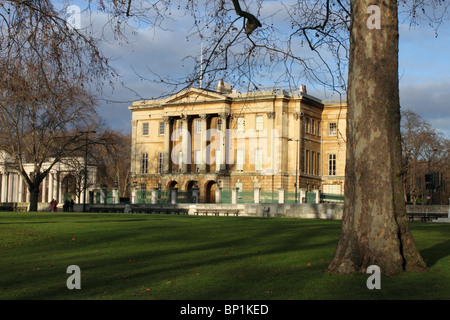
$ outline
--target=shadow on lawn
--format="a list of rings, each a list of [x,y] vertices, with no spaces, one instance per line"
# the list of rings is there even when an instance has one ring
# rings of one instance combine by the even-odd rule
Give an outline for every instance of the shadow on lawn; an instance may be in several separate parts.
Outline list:
[[[437,261],[448,256],[450,256],[450,240],[449,240],[442,242],[435,245],[429,248],[420,251],[423,258],[427,264],[428,267],[431,267],[436,264]]]

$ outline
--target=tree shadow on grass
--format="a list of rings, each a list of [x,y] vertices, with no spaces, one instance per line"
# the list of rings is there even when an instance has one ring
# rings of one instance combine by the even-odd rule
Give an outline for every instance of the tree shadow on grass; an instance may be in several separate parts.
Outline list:
[[[442,242],[435,245],[429,248],[420,251],[423,258],[427,264],[428,267],[431,267],[436,264],[436,262],[445,257],[450,256],[450,240],[449,240]]]

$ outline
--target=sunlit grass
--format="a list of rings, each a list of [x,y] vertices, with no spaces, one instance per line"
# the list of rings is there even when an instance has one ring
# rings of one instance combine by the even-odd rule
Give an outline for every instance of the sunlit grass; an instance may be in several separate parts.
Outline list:
[[[208,217],[131,214],[33,213],[0,213],[0,299],[233,299],[450,299],[450,224],[410,223],[413,236],[431,270],[423,273],[407,273],[393,277],[381,277],[381,290],[369,290],[366,285],[367,275],[361,274],[339,277],[329,275],[325,271],[333,255],[340,231],[340,221],[263,218]],[[78,265],[81,270],[81,290],[69,290],[66,286],[67,275],[66,270],[69,265]]]

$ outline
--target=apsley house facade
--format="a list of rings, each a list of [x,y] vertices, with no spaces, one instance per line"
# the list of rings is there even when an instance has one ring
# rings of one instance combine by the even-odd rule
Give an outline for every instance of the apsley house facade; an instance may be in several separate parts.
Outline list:
[[[229,85],[219,82],[216,91],[194,88],[188,89],[162,100],[136,101],[129,107],[132,112],[132,142],[131,169],[133,182],[132,203],[162,203],[176,190],[180,202],[230,203],[232,190],[237,191],[239,202],[254,202],[256,193],[259,202],[306,202],[308,195],[318,194],[316,190],[323,194],[342,196],[344,189],[346,113],[346,103],[322,101],[306,93],[304,86],[296,90],[277,89],[244,93],[234,92]]]

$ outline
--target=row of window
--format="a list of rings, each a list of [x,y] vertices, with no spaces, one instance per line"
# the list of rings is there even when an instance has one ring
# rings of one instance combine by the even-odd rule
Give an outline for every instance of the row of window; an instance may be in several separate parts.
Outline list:
[[[307,174],[319,175],[319,165],[320,153],[312,151],[306,150],[305,154],[304,171]],[[244,149],[236,149],[236,172],[243,172],[244,168]],[[332,176],[336,176],[336,154],[328,154],[328,175]],[[255,149],[255,164],[254,170],[257,172],[262,170],[262,160],[263,153],[261,149]],[[142,153],[141,172],[143,174],[148,174],[148,153]],[[194,154],[195,160],[196,170],[200,170],[200,164],[202,161],[202,154],[200,150],[195,150]],[[164,154],[159,152],[158,161],[158,173],[162,174],[164,163]],[[220,171],[221,157],[221,150],[216,148],[216,171]],[[179,153],[179,164],[183,164],[183,155],[181,150]]]
[[[306,117],[305,122],[305,132],[312,134],[320,135],[320,122]],[[337,136],[337,126],[336,122],[332,122],[328,124],[328,136]],[[245,118],[241,117],[237,118],[236,129],[243,131],[245,128]],[[194,127],[195,133],[202,133],[202,120],[194,120]],[[263,130],[263,116],[258,115],[256,118],[256,130]],[[142,129],[142,136],[149,136],[149,123],[144,121]],[[165,128],[164,122],[159,122],[159,135],[164,135]],[[222,130],[222,126],[221,119],[218,119],[217,128],[218,130]],[[182,122],[180,122],[180,129],[182,129]]]

